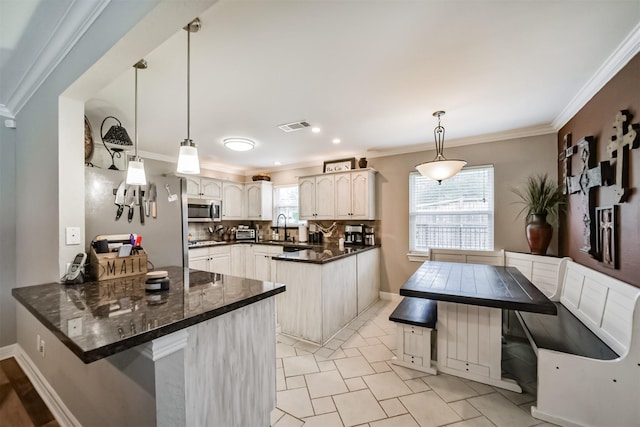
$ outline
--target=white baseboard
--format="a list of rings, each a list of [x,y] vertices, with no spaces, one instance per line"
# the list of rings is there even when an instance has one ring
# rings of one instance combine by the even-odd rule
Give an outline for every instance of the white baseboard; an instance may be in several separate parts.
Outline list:
[[[380,291],[379,294],[379,298],[382,300],[399,302],[401,301],[403,297],[396,293],[393,293]]]
[[[12,357],[14,357],[33,385],[37,392],[51,412],[61,427],[81,427],[81,423],[77,420],[66,406],[62,400],[21,347],[17,344],[14,344],[0,348],[0,361]]]

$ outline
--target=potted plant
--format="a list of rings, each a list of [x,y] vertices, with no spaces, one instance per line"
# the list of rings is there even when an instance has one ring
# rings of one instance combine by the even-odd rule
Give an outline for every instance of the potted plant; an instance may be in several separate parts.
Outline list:
[[[545,254],[552,238],[553,228],[549,222],[554,223],[558,218],[560,210],[564,207],[565,201],[565,197],[560,187],[546,175],[535,175],[528,178],[525,188],[511,188],[511,191],[521,199],[517,202],[524,205],[523,209],[519,212],[518,217],[526,211],[526,234],[528,243],[532,254],[543,255]]]

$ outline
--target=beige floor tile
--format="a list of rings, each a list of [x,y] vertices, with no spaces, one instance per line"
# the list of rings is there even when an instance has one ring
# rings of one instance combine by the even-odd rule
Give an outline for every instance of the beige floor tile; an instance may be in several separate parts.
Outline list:
[[[306,383],[303,375],[299,375],[301,376],[290,377],[286,378],[286,381],[287,389],[293,389],[306,387]]]
[[[402,403],[408,410],[421,427],[434,427],[463,420],[455,411],[454,411],[433,391],[424,392],[405,396],[399,398]]]
[[[318,415],[331,412],[335,412],[336,410],[335,406],[331,397],[324,397],[322,398],[312,399],[312,405],[314,409],[316,415]]]
[[[464,419],[469,419],[478,417],[482,415],[481,413],[477,411],[474,407],[465,400],[462,400],[450,403],[449,402],[449,406]]]
[[[391,360],[394,355],[386,346],[382,344],[375,345],[366,347],[360,347],[359,350],[366,359],[371,363]]]
[[[306,390],[295,389],[293,390],[289,390],[277,392],[277,408],[297,418],[301,418],[314,415],[314,413],[309,396]]]
[[[390,335],[386,335],[378,338],[382,344],[384,344],[388,349],[393,350],[397,349],[397,337],[394,333]]]
[[[349,337],[342,345],[343,350],[344,349],[360,347],[368,345],[367,341],[359,334],[355,333]]]
[[[328,359],[330,360],[334,360],[348,357],[342,349],[338,349],[331,354]]]
[[[472,405],[493,423],[498,427],[525,426],[533,426],[539,422],[509,400],[499,393],[494,393],[468,399],[468,402]]]
[[[334,361],[329,360],[327,361],[323,361],[317,362],[319,368],[321,372],[323,372],[337,369],[335,365]]]
[[[276,361],[276,368],[281,368],[282,370],[283,366],[282,360],[281,358],[277,358]]]
[[[351,391],[355,391],[367,388],[367,386],[361,377],[356,377],[354,378],[346,379],[345,382],[350,392]]]
[[[313,353],[315,354],[317,360],[320,357],[324,358],[328,358],[334,351],[333,349],[329,349],[329,348],[324,347]]]
[[[284,371],[286,377],[299,375],[317,372],[319,372],[319,369],[313,355],[309,354],[310,355],[305,355],[286,358],[283,359]]]
[[[373,369],[378,373],[386,372],[391,371],[391,369],[387,363],[385,362],[375,362],[370,364]]]
[[[358,329],[358,333],[364,338],[368,338],[382,336],[386,335],[386,333],[383,329],[379,327],[374,323],[370,323],[364,325]]]
[[[495,427],[493,423],[491,423],[486,417],[481,416],[476,418],[475,418],[455,423],[447,425],[449,427]]]
[[[357,330],[347,327],[343,329],[337,334],[336,334],[335,338],[345,341],[353,335],[356,331]]]
[[[276,427],[299,427],[303,425],[303,421],[300,420],[295,418],[288,414],[286,414],[273,426]]]
[[[412,393],[411,389],[393,372],[388,372],[365,376],[363,378],[369,388],[378,400],[382,400],[400,396],[407,395]]]
[[[348,427],[383,419],[386,418],[386,414],[380,406],[373,395],[369,390],[361,390],[344,394],[333,396],[336,407],[346,427]]]
[[[296,356],[295,348],[291,346],[283,343],[277,343],[276,346],[276,357],[279,358]]]
[[[396,365],[392,364],[393,363],[388,363],[388,365],[401,379],[406,380],[426,377],[431,375],[430,374]]]
[[[285,413],[276,408],[271,412],[270,419],[270,425],[274,425],[284,414]]]
[[[403,415],[383,420],[370,423],[370,427],[419,427],[415,420],[408,414]]]
[[[346,392],[348,391],[347,387],[340,374],[338,371],[334,370],[335,371],[330,371],[306,375],[305,377],[309,394],[313,398],[323,397]]]
[[[360,356],[362,355],[358,349],[356,348],[348,348],[343,350],[346,357],[355,357]]]
[[[340,418],[337,412],[334,412],[326,414],[305,418],[304,421],[304,426],[309,427],[344,427]]]
[[[281,368],[277,368],[276,371],[276,390],[279,391],[286,390],[286,382],[284,374],[284,370]]]
[[[327,348],[335,350],[339,349],[344,342],[345,341],[335,338],[334,338],[329,341],[330,342],[325,343],[324,348]]]
[[[458,378],[444,374],[438,374],[440,375],[431,376],[423,378],[423,379],[441,398],[447,402],[451,402],[464,399],[475,396],[478,394],[464,382]]]
[[[473,381],[466,381],[466,384],[473,389],[480,395],[489,394],[495,392],[495,389],[491,386]]]
[[[296,355],[300,355],[313,354],[308,351],[299,348],[295,348]]]
[[[293,345],[293,347],[301,349],[307,351],[311,353],[314,353],[321,348],[321,346],[301,341],[298,341],[297,343]]]
[[[405,381],[405,383],[412,391],[412,392],[416,393],[425,391],[430,390],[430,388],[423,380],[419,379],[413,379]]]
[[[283,343],[292,346],[297,343],[299,341],[293,338],[282,335],[277,335],[277,339],[276,337],[278,343]]]
[[[345,378],[349,378],[373,374],[374,372],[369,363],[361,356],[335,360],[335,363],[342,376]]]
[[[396,397],[391,399],[385,400],[379,402],[383,409],[389,417],[393,417],[399,415],[406,414],[408,411]]]
[[[372,337],[370,338],[365,338],[365,340],[369,346],[382,344],[380,340],[376,337]]]
[[[528,393],[517,393],[499,388],[495,387],[496,391],[497,391],[511,401],[517,405],[521,405],[527,403],[534,402],[536,399],[536,397]]]

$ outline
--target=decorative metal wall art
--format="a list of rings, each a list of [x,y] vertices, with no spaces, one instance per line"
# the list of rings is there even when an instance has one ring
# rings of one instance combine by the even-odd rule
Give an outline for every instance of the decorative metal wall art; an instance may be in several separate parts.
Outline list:
[[[596,225],[597,229],[596,238],[596,258],[606,266],[614,269],[618,267],[617,248],[618,225],[617,216],[617,205],[596,208]]]
[[[629,173],[629,150],[640,147],[640,138],[638,132],[640,126],[638,123],[634,124],[630,123],[631,114],[626,110],[618,111],[613,127],[617,132],[612,136],[607,146],[607,151],[611,160],[608,162],[611,166],[615,165],[615,172],[614,179],[607,185],[613,185],[617,203],[621,203],[626,202],[630,192],[628,181]]]

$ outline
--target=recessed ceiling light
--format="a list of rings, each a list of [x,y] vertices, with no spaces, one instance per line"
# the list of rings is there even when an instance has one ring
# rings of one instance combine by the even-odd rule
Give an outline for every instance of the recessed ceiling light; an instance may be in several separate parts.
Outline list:
[[[333,144],[338,144],[342,141],[340,139],[336,138],[332,140]]]
[[[273,163],[275,164],[274,165],[278,166],[281,165],[281,162],[277,161]]]
[[[252,150],[255,146],[255,142],[249,139],[243,138],[227,138],[223,140],[223,142],[226,148],[235,151],[247,151]]]
[[[320,132],[320,128],[316,127],[312,127],[312,129],[311,129],[313,133],[318,133]]]

